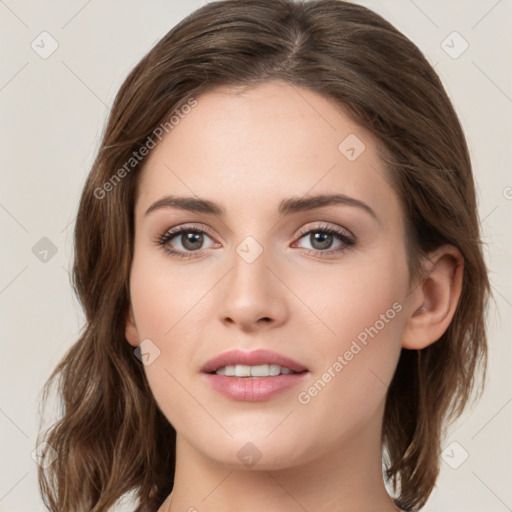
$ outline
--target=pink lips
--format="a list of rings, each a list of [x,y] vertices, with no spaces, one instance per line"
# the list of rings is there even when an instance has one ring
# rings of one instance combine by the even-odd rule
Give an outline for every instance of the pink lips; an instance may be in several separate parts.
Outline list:
[[[214,390],[231,399],[242,401],[250,401],[254,402],[267,400],[279,393],[302,382],[309,374],[306,368],[292,359],[272,351],[261,349],[248,352],[233,350],[223,353],[207,362],[201,370],[210,385]],[[213,373],[219,368],[236,364],[252,366],[267,364],[273,364],[288,368],[298,373],[292,374],[256,378],[238,377],[230,377]]]

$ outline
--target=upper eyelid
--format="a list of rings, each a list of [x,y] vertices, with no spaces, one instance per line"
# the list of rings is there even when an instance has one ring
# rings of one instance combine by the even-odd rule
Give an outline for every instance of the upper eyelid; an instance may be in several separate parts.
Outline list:
[[[320,231],[323,229],[331,229],[344,234],[346,233],[350,238],[355,238],[355,235],[351,231],[344,227],[340,226],[336,226],[331,223],[324,221],[316,221],[323,223],[318,225],[308,226],[300,229],[297,236],[302,236],[308,232],[317,230]]]
[[[331,229],[338,231],[345,232],[351,237],[355,238],[355,235],[348,229],[342,226],[335,225],[329,221],[323,221],[315,221],[321,224],[311,225],[311,223],[307,223],[306,226],[301,228],[298,232],[297,236],[302,236],[312,230]],[[203,231],[208,235],[212,235],[212,229],[206,225],[200,224],[189,224],[185,223],[174,226],[165,230],[162,235],[162,238],[172,232],[175,234],[179,232],[188,230],[192,231],[196,230]]]

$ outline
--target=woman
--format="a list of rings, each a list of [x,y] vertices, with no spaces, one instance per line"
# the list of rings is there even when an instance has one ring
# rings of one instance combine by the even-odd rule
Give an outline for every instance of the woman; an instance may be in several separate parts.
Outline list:
[[[437,75],[414,44],[381,17],[364,7],[336,0],[295,1],[228,0],[206,4],[175,26],[134,68],[117,94],[100,149],[81,196],[75,231],[74,286],[86,313],[85,331],[54,372],[46,388],[59,377],[64,408],[62,417],[43,437],[59,456],[39,477],[47,508],[54,511],[106,511],[130,491],[137,500],[137,511],[220,510],[259,510],[374,511],[419,510],[429,497],[437,478],[443,428],[465,408],[486,360],[485,312],[490,291],[482,252],[471,162],[460,123]]]

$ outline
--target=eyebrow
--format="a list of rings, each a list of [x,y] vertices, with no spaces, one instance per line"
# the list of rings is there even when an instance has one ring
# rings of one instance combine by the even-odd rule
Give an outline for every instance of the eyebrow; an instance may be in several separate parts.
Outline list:
[[[282,215],[312,210],[326,206],[341,205],[356,207],[365,211],[376,220],[379,221],[378,217],[373,209],[365,203],[360,200],[341,194],[322,194],[320,195],[305,197],[294,197],[281,201],[278,208],[278,213]],[[172,207],[194,212],[210,214],[220,217],[225,217],[225,210],[219,205],[212,201],[196,197],[172,196],[168,195],[151,204],[145,214],[145,216],[158,209],[168,207]]]

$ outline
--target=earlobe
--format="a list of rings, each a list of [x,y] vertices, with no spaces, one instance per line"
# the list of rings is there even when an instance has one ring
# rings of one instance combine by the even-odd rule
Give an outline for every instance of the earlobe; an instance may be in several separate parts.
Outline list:
[[[125,331],[125,336],[128,343],[134,347],[138,346],[140,342],[138,333],[134,318],[132,306],[130,305],[128,312],[126,316]]]
[[[410,316],[407,318],[402,337],[402,347],[409,349],[422,349],[438,340],[443,334],[451,323],[457,307],[462,289],[464,262],[463,258],[459,250],[453,246],[447,245],[437,249],[429,258],[427,274],[412,295]]]

